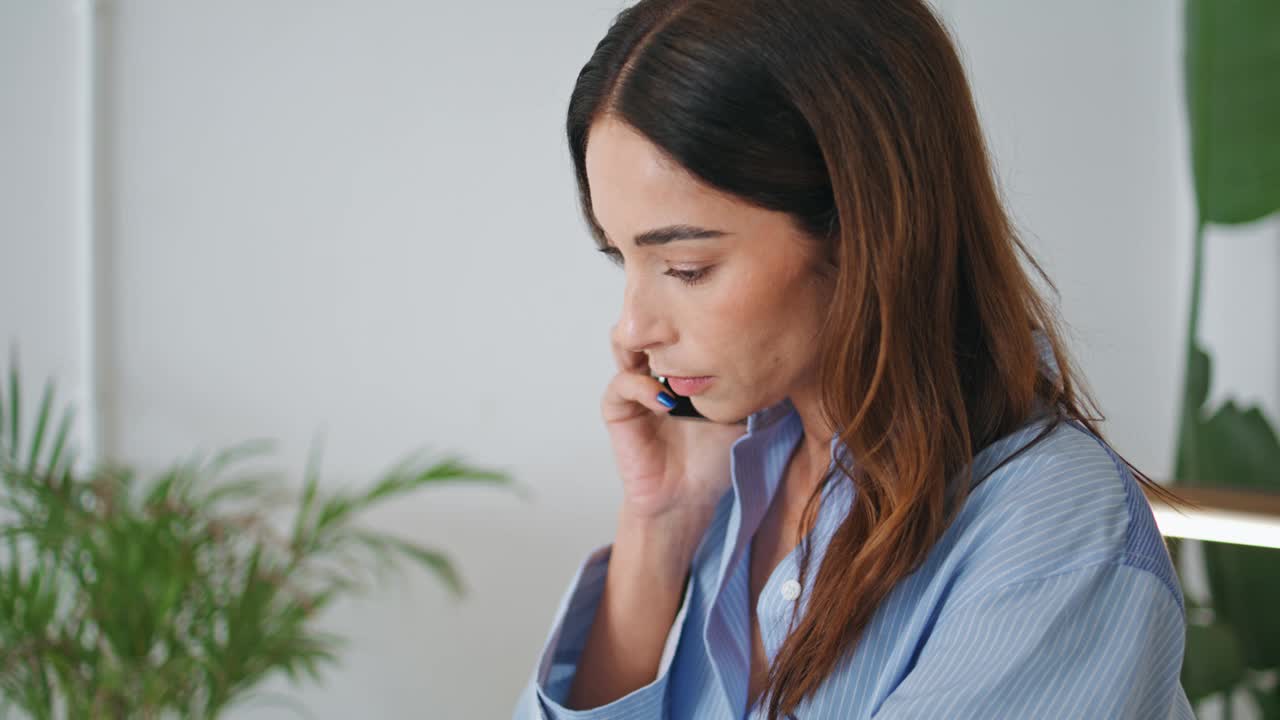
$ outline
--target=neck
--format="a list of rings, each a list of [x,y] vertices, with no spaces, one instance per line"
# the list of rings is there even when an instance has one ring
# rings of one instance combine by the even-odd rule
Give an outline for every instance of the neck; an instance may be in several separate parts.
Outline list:
[[[806,497],[815,489],[822,479],[822,474],[831,463],[831,442],[836,430],[822,420],[816,398],[800,393],[790,396],[800,418],[803,429],[803,436],[788,469],[793,472],[786,473],[788,486],[787,491],[789,495]],[[801,487],[790,487],[794,483],[799,483]]]

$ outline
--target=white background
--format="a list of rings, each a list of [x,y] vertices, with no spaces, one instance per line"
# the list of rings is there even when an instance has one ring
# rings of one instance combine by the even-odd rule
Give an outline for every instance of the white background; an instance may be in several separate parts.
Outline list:
[[[577,212],[563,123],[571,83],[621,4],[601,1],[367,2],[112,0],[99,3],[92,36],[80,0],[0,0],[0,340],[17,343],[30,398],[47,375],[98,425],[100,450],[147,468],[258,436],[279,440],[278,465],[299,475],[312,440],[323,433],[326,484],[364,483],[412,449],[449,449],[480,465],[503,468],[535,493],[529,502],[493,488],[441,487],[375,514],[373,523],[451,554],[470,590],[460,603],[422,572],[334,610],[324,624],[352,641],[322,686],[268,686],[298,698],[319,718],[505,718],[530,673],[564,587],[588,550],[610,540],[619,490],[597,404],[613,368],[606,337],[620,301],[621,274],[595,252]],[[1010,207],[1026,239],[1059,286],[1074,352],[1107,417],[1103,430],[1121,454],[1160,480],[1170,473],[1185,335],[1193,210],[1181,85],[1181,3],[953,1],[940,4],[959,39]],[[1280,418],[1279,237],[1273,221],[1210,236],[1202,333],[1216,360],[1213,400],[1235,394]],[[262,697],[234,717],[290,717],[294,713]]]

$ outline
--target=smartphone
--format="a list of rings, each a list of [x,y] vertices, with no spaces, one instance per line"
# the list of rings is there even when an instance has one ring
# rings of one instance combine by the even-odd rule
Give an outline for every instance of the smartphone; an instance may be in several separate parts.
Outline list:
[[[676,402],[675,406],[668,414],[680,417],[685,417],[694,419],[707,420],[707,418],[698,412],[688,397],[680,395],[673,390],[665,377],[655,376],[662,383],[669,395],[675,398]]]

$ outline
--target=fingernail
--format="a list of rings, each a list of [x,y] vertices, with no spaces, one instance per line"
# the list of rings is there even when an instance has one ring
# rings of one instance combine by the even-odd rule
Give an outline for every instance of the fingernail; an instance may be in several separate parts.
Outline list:
[[[662,391],[657,396],[657,400],[670,410],[676,406],[676,399],[664,391]]]

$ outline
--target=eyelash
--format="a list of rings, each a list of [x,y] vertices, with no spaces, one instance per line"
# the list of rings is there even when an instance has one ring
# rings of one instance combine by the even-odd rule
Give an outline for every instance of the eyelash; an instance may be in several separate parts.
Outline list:
[[[674,269],[670,269],[664,274],[668,276],[675,277],[687,286],[697,285],[705,280],[709,270],[704,268],[694,271],[683,271]]]
[[[678,270],[673,268],[663,274],[677,279],[687,286],[694,286],[704,281],[711,268],[704,268],[697,270],[688,271],[684,270]],[[623,261],[620,253],[615,248],[601,248],[600,251],[608,257],[617,267],[622,267]]]

